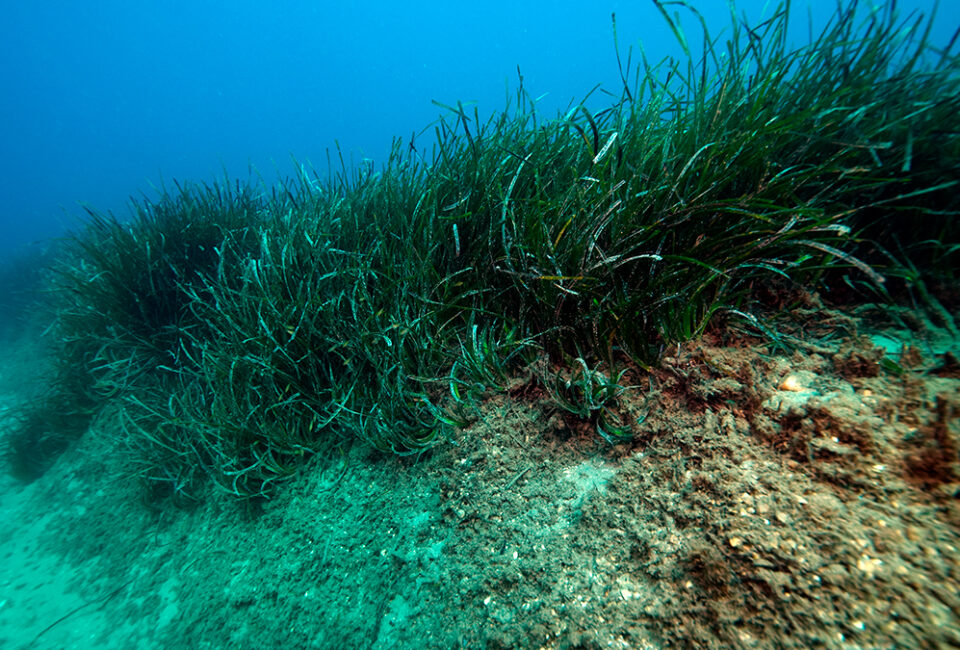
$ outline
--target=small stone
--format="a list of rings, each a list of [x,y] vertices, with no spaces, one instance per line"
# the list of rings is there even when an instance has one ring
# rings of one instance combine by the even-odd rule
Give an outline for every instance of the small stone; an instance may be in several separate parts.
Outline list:
[[[780,390],[795,392],[799,392],[805,390],[799,379],[796,375],[791,374],[786,376],[781,382],[779,386]]]

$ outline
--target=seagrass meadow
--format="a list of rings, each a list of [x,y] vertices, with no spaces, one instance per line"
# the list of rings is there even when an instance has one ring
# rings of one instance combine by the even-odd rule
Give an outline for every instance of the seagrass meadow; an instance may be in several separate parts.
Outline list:
[[[618,55],[623,85],[595,115],[579,104],[553,119],[540,115],[520,80],[512,105],[485,121],[459,103],[411,141],[397,140],[383,168],[349,169],[335,154],[325,175],[306,168],[277,185],[258,180],[176,184],[155,198],[136,201],[130,220],[91,211],[87,225],[72,234],[52,274],[56,382],[7,446],[7,455],[25,476],[48,464],[45,452],[63,446],[30,433],[42,417],[115,418],[136,473],[159,493],[190,499],[198,482],[209,479],[238,497],[266,496],[316,452],[328,453],[342,439],[357,437],[388,453],[419,454],[471,422],[482,399],[514,389],[517,377],[529,377],[563,410],[587,422],[608,441],[630,440],[638,422],[616,408],[630,378],[651,368],[669,347],[695,339],[713,324],[733,322],[784,347],[775,316],[800,292],[832,291],[848,300],[914,298],[957,333],[940,288],[957,285],[960,161],[960,79],[956,54],[928,47],[923,17],[900,18],[890,9],[856,12],[856,2],[841,7],[823,31],[802,47],[787,43],[788,3],[760,26],[734,20],[723,44],[704,31],[703,58],[695,61],[671,11],[684,3],[656,3],[689,57],[655,64]]]
[[[441,118],[409,139],[397,139],[382,166],[350,167],[336,148],[322,170],[300,164],[289,178],[177,182],[137,200],[123,217],[94,210],[38,263],[29,258],[0,273],[0,308],[25,310],[17,285],[43,288],[30,319],[8,322],[0,364],[0,450],[10,473],[0,471],[0,646],[32,650],[97,647],[157,650],[206,648],[549,649],[960,647],[960,54],[930,44],[932,18],[845,2],[801,44],[788,38],[795,8],[785,1],[759,25],[736,17],[720,32],[686,2],[653,1],[684,55],[657,63],[613,38],[620,83],[546,117],[519,77],[504,110],[488,117],[476,106],[440,104]]]

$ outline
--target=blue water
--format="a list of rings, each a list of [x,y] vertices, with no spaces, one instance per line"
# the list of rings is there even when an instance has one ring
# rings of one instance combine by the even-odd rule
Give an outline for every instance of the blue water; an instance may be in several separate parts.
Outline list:
[[[251,167],[268,179],[293,171],[292,159],[326,170],[326,151],[338,142],[351,161],[383,162],[393,136],[407,137],[429,125],[443,111],[430,100],[453,104],[460,100],[485,114],[502,109],[518,82],[518,65],[529,93],[538,98],[544,115],[551,117],[599,83],[616,94],[620,89],[610,15],[616,11],[621,53],[641,45],[652,63],[681,50],[651,0],[602,1],[356,2],[214,0],[54,1],[3,3],[0,33],[0,257],[78,225],[85,205],[125,215],[127,198],[175,180],[247,179]],[[794,39],[803,42],[807,32],[807,6],[816,25],[822,25],[836,7],[834,0],[794,0]],[[729,10],[722,0],[693,1],[716,33],[729,25]],[[945,1],[931,40],[946,44],[957,23],[956,0]],[[752,20],[770,15],[776,3],[743,0],[736,6]],[[901,13],[932,8],[933,0],[897,3]],[[693,46],[700,39],[694,21],[686,19]],[[608,100],[595,93],[595,106]]]

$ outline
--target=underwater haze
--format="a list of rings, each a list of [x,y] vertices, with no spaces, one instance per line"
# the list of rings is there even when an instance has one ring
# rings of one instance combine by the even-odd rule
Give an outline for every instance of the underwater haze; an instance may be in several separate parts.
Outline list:
[[[934,2],[661,0],[392,5],[182,0],[58,5],[49,0],[0,11],[3,162],[0,184],[0,650],[261,648],[363,649],[960,648],[960,57],[955,0],[943,0],[939,17],[922,19]]]
[[[100,1],[94,2],[9,3],[0,22],[0,141],[4,142],[0,159],[0,252],[6,255],[80,224],[84,206],[125,216],[129,196],[156,197],[155,188],[177,181],[247,180],[252,172],[268,180],[293,172],[294,160],[326,172],[328,151],[340,145],[349,165],[384,162],[393,137],[409,138],[429,125],[444,111],[431,101],[477,107],[482,115],[502,110],[520,80],[548,118],[586,96],[597,83],[616,96],[621,91],[610,14],[616,13],[619,44],[624,58],[632,47],[636,65],[641,44],[651,63],[682,51],[651,0],[589,2],[555,1],[460,3],[432,2],[330,2],[299,0],[267,3],[238,0],[142,2]],[[795,2],[797,41],[806,40],[808,8],[816,30],[836,9],[833,1]],[[730,23],[730,10],[725,1],[692,2],[721,40]],[[957,22],[949,1],[930,39],[946,44]],[[773,12],[774,2],[743,0],[735,8],[754,22]],[[901,14],[931,11],[933,0],[898,3]],[[692,45],[700,42],[700,33],[687,11],[680,11]],[[610,98],[594,92],[591,100],[604,107]]]

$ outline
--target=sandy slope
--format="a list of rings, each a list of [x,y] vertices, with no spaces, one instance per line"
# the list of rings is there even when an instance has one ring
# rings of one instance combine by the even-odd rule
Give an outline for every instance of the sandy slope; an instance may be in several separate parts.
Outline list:
[[[26,487],[4,479],[0,494],[0,647],[9,648],[360,648],[942,647],[960,643],[960,513],[958,509],[957,442],[960,431],[960,374],[954,341],[931,342],[940,331],[928,324],[911,333],[814,306],[794,313],[796,352],[782,352],[736,332],[719,330],[667,357],[653,374],[627,376],[637,388],[619,406],[638,425],[636,441],[612,448],[582,423],[556,410],[533,377],[519,377],[513,391],[487,401],[476,423],[449,444],[418,458],[383,457],[361,444],[344,445],[315,460],[270,502],[245,505],[213,492],[192,510],[148,509],[136,482],[118,472],[116,447],[102,421],[44,477]],[[878,363],[885,354],[910,368],[903,376],[885,371]]]

